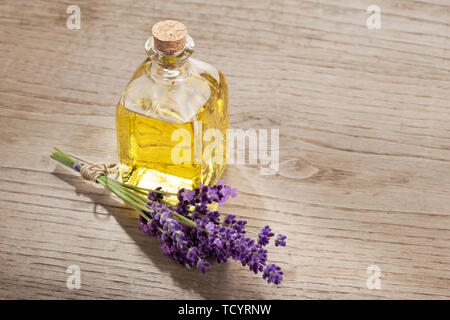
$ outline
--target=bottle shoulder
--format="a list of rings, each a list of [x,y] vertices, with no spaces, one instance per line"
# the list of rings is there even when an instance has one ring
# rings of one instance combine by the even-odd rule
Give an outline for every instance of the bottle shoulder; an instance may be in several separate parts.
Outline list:
[[[205,104],[212,100],[218,95],[228,94],[228,87],[226,79],[218,69],[207,63],[196,59],[190,58],[186,67],[187,76],[177,78],[167,78],[157,77],[152,71],[152,61],[147,59],[139,66],[122,94],[119,104],[129,110],[141,114],[151,117],[167,121],[184,123],[189,122],[195,119],[197,114]]]

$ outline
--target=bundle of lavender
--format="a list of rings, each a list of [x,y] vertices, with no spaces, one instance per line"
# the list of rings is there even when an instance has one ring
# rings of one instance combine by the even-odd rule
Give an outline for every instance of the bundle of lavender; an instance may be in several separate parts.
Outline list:
[[[222,206],[230,197],[237,197],[237,190],[229,187],[222,180],[214,186],[201,186],[192,190],[180,189],[176,194],[163,191],[159,188],[152,190],[125,184],[107,176],[108,172],[108,166],[87,164],[80,161],[56,148],[52,158],[82,174],[84,178],[95,181],[108,189],[136,210],[140,219],[139,229],[151,236],[156,236],[161,242],[162,253],[188,267],[196,267],[204,273],[210,268],[209,258],[215,258],[218,263],[224,263],[231,259],[238,261],[255,273],[262,272],[262,278],[266,279],[268,283],[281,284],[283,273],[279,266],[269,263],[265,247],[275,235],[268,226],[264,226],[258,234],[256,240],[247,237],[245,227],[247,222],[243,220],[237,220],[234,215],[229,215],[221,221],[220,212],[209,210],[208,205],[214,202]],[[275,246],[286,246],[286,236],[279,234],[274,239]],[[177,204],[173,204],[166,199],[171,196],[176,196],[178,200]]]

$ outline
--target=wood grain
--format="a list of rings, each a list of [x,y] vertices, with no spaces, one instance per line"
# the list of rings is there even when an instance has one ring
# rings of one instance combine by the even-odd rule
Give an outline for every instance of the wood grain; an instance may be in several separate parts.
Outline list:
[[[0,298],[34,299],[191,298],[200,299],[274,298],[279,299],[439,299],[450,298],[450,4],[449,0],[277,1],[210,0],[170,1],[75,1],[81,7],[81,30],[66,29],[66,9],[72,1],[4,1],[0,2],[0,215]],[[216,266],[206,275],[185,269],[162,256],[157,242],[138,231],[135,213],[98,186],[82,181],[77,175],[48,158],[54,145],[95,161],[116,159],[114,109],[121,91],[144,56],[143,46],[153,22],[171,17],[185,23],[196,42],[196,57],[220,67],[230,84],[231,128],[280,128],[280,172],[273,176],[260,176],[258,166],[230,166],[223,179],[241,191],[223,210],[247,219],[255,231],[266,223],[288,236],[288,247],[270,251],[273,261],[282,265],[286,273],[283,284],[274,288],[236,263]],[[372,4],[381,6],[381,30],[366,29],[367,7]],[[81,269],[82,289],[66,289],[67,266],[78,265]],[[368,266],[378,265],[382,273],[380,290],[366,288]]]

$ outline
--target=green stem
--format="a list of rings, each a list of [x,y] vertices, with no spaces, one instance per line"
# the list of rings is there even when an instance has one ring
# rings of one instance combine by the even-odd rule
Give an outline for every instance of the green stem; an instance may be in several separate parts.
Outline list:
[[[148,221],[151,219],[142,211],[147,211],[148,209],[147,207],[142,205],[142,204],[136,202],[121,190],[109,184],[105,181],[104,176],[100,176],[97,180],[99,183],[109,190],[115,194],[124,201],[138,211],[139,214]]]
[[[147,199],[136,194],[132,192],[127,189],[123,188],[122,187],[116,180],[109,178],[105,176],[101,176],[101,177],[105,177],[106,183],[110,184],[115,185],[115,187],[121,190],[130,197],[137,202],[143,205],[147,205]]]
[[[130,185],[117,181],[120,184],[125,187],[141,193],[147,193],[151,192],[159,194],[174,196],[176,196],[179,194],[177,193],[173,193],[161,190],[151,189],[144,188]]]
[[[69,167],[73,168],[75,164],[77,164],[81,167],[81,163],[69,155],[58,148],[54,147],[55,151],[55,152],[51,154],[51,159],[52,158],[65,165]],[[140,191],[140,193],[147,192],[151,192],[173,196],[177,196],[177,193],[165,192],[167,191],[160,190],[148,189],[140,187],[133,186],[114,180],[115,181],[122,186],[136,191]]]
[[[116,185],[117,189],[122,190],[122,193],[126,195],[130,198],[134,200],[136,202],[144,206],[146,208],[141,210],[143,210],[150,211],[151,209],[147,204],[147,199],[146,199],[135,194],[133,192],[124,190],[117,186],[122,186],[116,180],[103,176],[102,176],[97,179],[98,181],[100,178],[109,182],[114,185]],[[172,214],[173,212],[173,217],[178,221],[183,224],[190,227],[194,227],[198,225],[193,221],[181,215],[172,209],[168,208],[167,208]],[[172,207],[172,203],[166,203],[171,207]]]
[[[131,186],[110,178],[103,175],[98,177],[96,181],[115,194],[136,210],[142,216],[148,221],[151,219],[142,211],[150,211],[151,209],[147,204],[147,199],[138,194],[146,194],[149,192],[176,196],[178,194],[163,191]],[[51,157],[62,164],[67,166],[73,169],[76,164],[81,167],[82,164],[61,150],[55,147],[55,152],[51,154]],[[197,227],[196,223],[173,210],[169,209],[169,211],[173,213],[174,219],[189,227]],[[169,202],[162,200],[164,204],[173,208],[173,205]]]

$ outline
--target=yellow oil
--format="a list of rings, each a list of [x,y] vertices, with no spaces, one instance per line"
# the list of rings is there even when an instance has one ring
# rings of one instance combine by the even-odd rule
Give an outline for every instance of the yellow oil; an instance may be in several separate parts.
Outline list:
[[[222,73],[218,72],[213,76],[201,68],[193,69],[193,79],[188,79],[181,83],[172,83],[166,86],[161,86],[158,93],[162,101],[167,97],[174,95],[173,86],[178,86],[175,94],[185,91],[183,86],[191,92],[209,92],[209,98],[204,98],[205,102],[188,122],[174,116],[169,120],[156,115],[173,113],[170,106],[165,107],[161,103],[157,113],[131,110],[125,107],[125,91],[117,107],[116,118],[120,171],[121,181],[136,186],[152,189],[161,186],[165,191],[175,192],[182,188],[195,188],[201,183],[205,185],[214,185],[225,169],[226,163],[226,131],[228,127],[228,88],[227,83]],[[203,133],[210,128],[217,129],[223,134],[223,158],[220,162],[213,158],[206,162],[202,155],[210,141],[202,141]],[[173,131],[183,129],[190,134],[190,143],[184,146],[191,149],[180,152],[190,154],[190,161],[182,161],[187,163],[173,163],[173,149],[180,145],[181,140],[173,140]],[[135,97],[134,105],[141,105],[139,110],[152,109],[156,102],[145,98]],[[133,79],[148,76],[151,62],[147,61],[135,74]],[[186,103],[192,103],[195,97],[191,98]],[[199,160],[199,149],[201,152]]]

